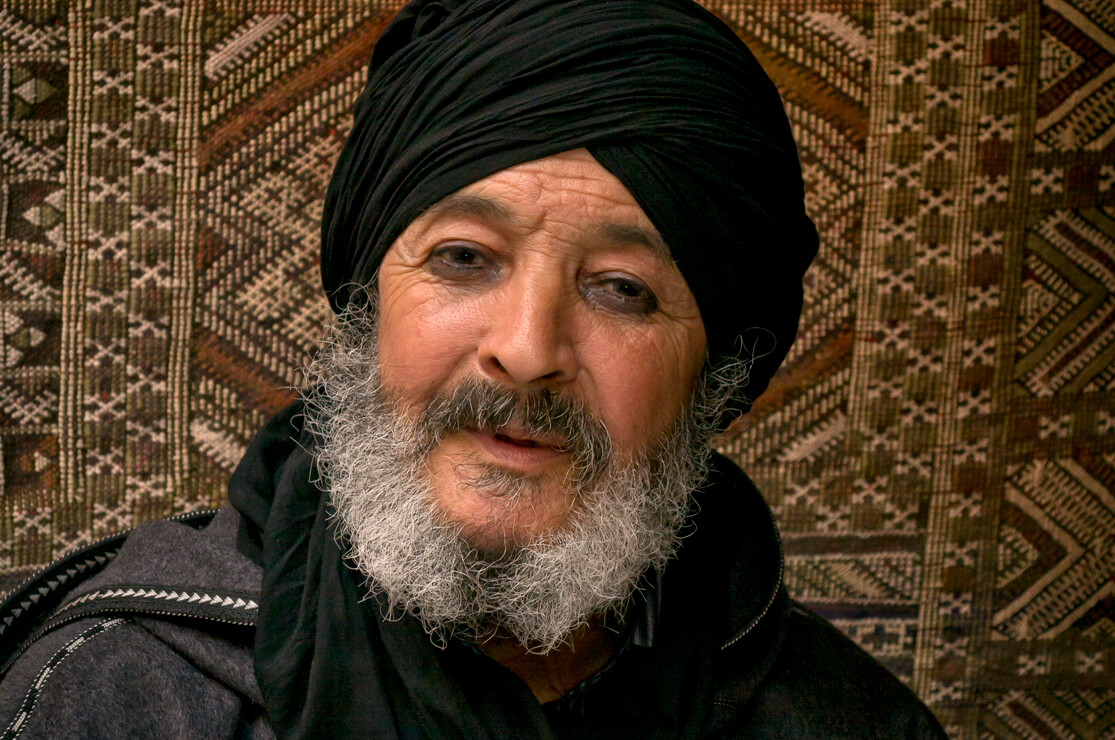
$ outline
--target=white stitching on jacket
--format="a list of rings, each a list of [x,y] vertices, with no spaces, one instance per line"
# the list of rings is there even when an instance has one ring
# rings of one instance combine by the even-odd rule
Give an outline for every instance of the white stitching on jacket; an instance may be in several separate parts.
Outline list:
[[[2,736],[2,740],[13,740],[20,735],[34,710],[43,687],[52,673],[62,662],[95,636],[129,621],[121,618],[113,618],[98,623],[87,629],[71,640],[51,657],[32,683],[19,709]]]
[[[98,599],[121,597],[132,597],[146,599],[153,599],[179,603],[184,602],[231,608],[243,611],[256,611],[259,605],[253,600],[215,594],[208,594],[184,590],[180,591],[161,589],[126,588],[128,589],[101,589],[83,595],[61,608],[59,613],[76,606]]]

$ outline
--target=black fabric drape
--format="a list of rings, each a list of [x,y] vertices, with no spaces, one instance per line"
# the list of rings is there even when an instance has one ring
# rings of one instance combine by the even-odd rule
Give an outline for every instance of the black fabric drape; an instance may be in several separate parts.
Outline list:
[[[366,591],[361,576],[346,566],[333,529],[327,497],[314,485],[313,437],[302,429],[302,402],[295,402],[267,424],[248,448],[229,485],[230,502],[242,514],[239,549],[264,566],[255,651],[256,673],[270,721],[279,737],[373,737],[382,740],[420,738],[599,738],[621,736],[652,738],[698,738],[707,724],[721,644],[741,625],[758,617],[779,582],[777,535],[761,497],[740,473],[715,472],[699,494],[695,528],[661,578],[662,604],[653,647],[628,645],[618,660],[575,701],[540,707],[528,688],[510,671],[466,645],[452,641],[444,650],[435,646],[414,618],[384,621],[375,599],[361,600]]]
[[[434,647],[416,620],[382,621],[375,600],[361,601],[364,590],[358,575],[344,564],[331,522],[326,496],[313,484],[312,435],[302,429],[302,402],[295,402],[267,424],[250,446],[230,482],[230,500],[242,515],[241,551],[255,552],[264,570],[256,645],[256,671],[270,720],[279,737],[468,738],[551,737],[548,726],[532,695],[514,675],[489,660],[471,655],[457,645],[451,653]],[[458,683],[454,678],[460,664],[469,664],[470,680]],[[470,694],[467,687],[478,685],[498,690]]]
[[[803,187],[795,146],[776,89],[742,42],[719,20],[689,0],[416,0],[402,10],[380,38],[370,63],[368,84],[355,105],[354,124],[328,187],[322,227],[322,281],[335,311],[345,306],[357,287],[371,282],[386,250],[412,220],[436,201],[475,181],[509,166],[584,146],[626,185],[665,238],[700,307],[712,358],[743,353],[758,355],[746,391],[753,400],[764,388],[794,339],[802,298],[801,276],[817,249],[816,231],[803,210]]]

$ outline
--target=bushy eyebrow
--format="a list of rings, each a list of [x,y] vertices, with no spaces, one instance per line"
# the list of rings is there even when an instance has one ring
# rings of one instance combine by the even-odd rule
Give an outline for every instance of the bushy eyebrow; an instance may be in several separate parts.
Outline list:
[[[594,226],[590,231],[591,236],[619,245],[632,245],[643,246],[649,250],[659,259],[669,264],[674,261],[668,247],[657,232],[631,225],[606,222]]]
[[[497,200],[480,196],[463,194],[453,194],[432,205],[425,213],[437,217],[470,216],[503,224],[514,224],[518,220],[512,209]]]
[[[425,214],[435,217],[467,216],[499,224],[514,226],[519,223],[519,218],[512,208],[499,200],[482,196],[465,194],[453,194],[443,199],[429,208]],[[631,245],[644,247],[665,263],[672,264],[673,258],[667,245],[656,231],[633,225],[610,222],[603,222],[590,226],[586,231],[586,237],[621,246]]]

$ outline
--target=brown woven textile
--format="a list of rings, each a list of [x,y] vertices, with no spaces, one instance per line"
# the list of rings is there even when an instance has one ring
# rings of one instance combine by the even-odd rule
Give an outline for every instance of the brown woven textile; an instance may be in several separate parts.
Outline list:
[[[822,251],[809,276],[803,332],[775,386],[723,443],[765,490],[786,534],[790,588],[908,680],[958,737],[1115,738],[1115,65],[1115,15],[1109,0],[895,0],[873,4],[844,1],[706,0],[750,44],[781,88],[800,144]],[[228,474],[255,428],[287,400],[326,313],[316,274],[317,224],[324,189],[370,49],[397,2],[25,0],[0,6],[0,591],[75,545],[152,518],[221,503]]]

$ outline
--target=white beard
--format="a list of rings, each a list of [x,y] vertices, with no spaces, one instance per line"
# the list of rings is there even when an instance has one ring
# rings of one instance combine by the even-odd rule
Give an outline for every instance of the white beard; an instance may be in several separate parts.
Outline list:
[[[642,574],[651,568],[662,568],[676,551],[689,507],[690,494],[708,472],[709,440],[723,406],[746,382],[747,363],[737,362],[731,370],[703,376],[686,411],[650,449],[622,466],[614,461],[607,432],[582,409],[564,399],[556,399],[559,413],[540,415],[514,393],[489,384],[476,384],[467,404],[450,396],[432,401],[418,421],[402,417],[380,382],[374,310],[350,310],[335,326],[306,375],[318,392],[307,395],[307,421],[320,439],[313,455],[334,508],[341,545],[350,564],[366,577],[369,595],[380,594],[389,619],[413,614],[439,644],[452,636],[478,642],[497,633],[512,636],[531,652],[546,653],[562,645],[573,631],[605,613],[621,613]],[[447,522],[439,511],[426,468],[429,454],[454,423],[468,423],[478,402],[486,418],[522,421],[525,414],[534,429],[560,430],[571,438],[573,474],[567,483],[576,492],[574,508],[564,525],[530,542],[516,544],[497,553],[479,552],[462,529]],[[466,484],[488,489],[513,505],[532,479],[493,467]],[[709,391],[711,376],[719,390]]]

